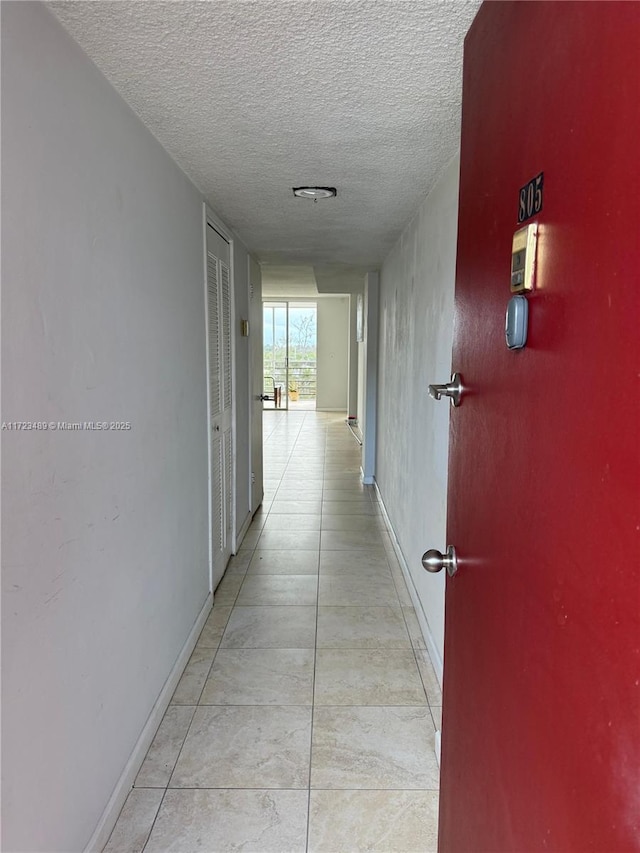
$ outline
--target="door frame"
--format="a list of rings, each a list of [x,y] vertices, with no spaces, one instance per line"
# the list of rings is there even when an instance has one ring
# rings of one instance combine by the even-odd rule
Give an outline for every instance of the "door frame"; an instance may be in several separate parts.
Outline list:
[[[263,331],[263,310],[261,272],[259,262],[249,253],[247,257],[247,281],[250,329],[249,334],[249,410],[251,422],[249,436],[250,467],[249,476],[250,511],[252,517],[263,501],[263,460],[262,456],[263,434],[263,404],[258,395],[263,395],[263,376],[264,354]],[[254,434],[257,402],[259,402],[260,434],[259,446]],[[261,368],[256,372],[255,359],[259,357]],[[255,282],[253,270],[257,267],[259,281]],[[260,464],[256,464],[259,458]]]
[[[264,319],[264,308],[268,305],[285,307],[286,333],[285,382],[285,402],[277,411],[290,411],[289,400],[290,354],[290,313],[291,307],[302,307],[306,305],[314,305],[316,312],[316,340],[315,344],[316,364],[316,390],[314,411],[317,411],[317,374],[318,336],[317,329],[319,310],[319,297],[301,297],[297,298],[288,296],[282,297],[262,297],[262,310]],[[350,294],[329,294],[329,296],[347,296]],[[264,327],[262,337],[262,349],[264,354]],[[263,407],[263,411],[272,411],[272,409]]]
[[[208,320],[209,314],[207,278],[207,228],[210,224],[229,244],[229,268],[231,299],[231,342],[231,381],[232,395],[231,418],[232,450],[231,493],[231,552],[235,554],[237,549],[236,512],[236,456],[237,452],[236,397],[236,365],[235,292],[235,267],[234,248],[235,238],[233,233],[205,202],[203,202],[203,225],[202,229],[203,247],[204,313],[206,347],[205,351],[206,367],[206,412],[208,483],[209,592],[213,594],[213,548],[212,544],[213,530],[212,483],[212,468],[210,411],[209,342]]]
[[[263,362],[263,375],[264,373],[264,314],[265,306],[269,305],[274,306],[284,306],[285,310],[285,339],[286,343],[285,348],[286,353],[285,358],[285,382],[284,386],[285,398],[285,404],[277,408],[275,400],[273,410],[284,411],[289,411],[289,398],[288,394],[289,378],[289,300],[285,298],[280,299],[262,298],[263,323],[262,340]],[[273,313],[273,328],[275,332],[275,313]],[[271,410],[265,407],[263,402],[263,412]],[[275,346],[275,333],[274,335],[274,348]]]

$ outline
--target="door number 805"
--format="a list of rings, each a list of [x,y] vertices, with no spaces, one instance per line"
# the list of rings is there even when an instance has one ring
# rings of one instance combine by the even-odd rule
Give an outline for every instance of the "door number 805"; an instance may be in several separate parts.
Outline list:
[[[533,216],[537,215],[541,210],[543,205],[543,195],[544,173],[542,172],[524,186],[519,190],[518,223],[522,223]]]

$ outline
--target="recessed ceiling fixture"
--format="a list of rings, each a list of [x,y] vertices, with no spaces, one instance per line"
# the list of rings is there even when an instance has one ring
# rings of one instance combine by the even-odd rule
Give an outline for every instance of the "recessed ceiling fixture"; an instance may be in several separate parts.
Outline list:
[[[301,187],[294,187],[293,192],[295,197],[310,199],[316,202],[320,199],[334,197],[337,195],[337,191],[335,187],[314,187],[305,186]]]

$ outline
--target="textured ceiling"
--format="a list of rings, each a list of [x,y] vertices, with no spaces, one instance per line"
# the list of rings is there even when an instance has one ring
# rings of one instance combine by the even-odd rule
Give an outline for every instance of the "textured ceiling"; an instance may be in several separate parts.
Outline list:
[[[278,264],[263,262],[261,266],[262,272],[262,293],[264,298],[315,298],[324,294],[351,293],[362,291],[367,268],[342,264],[328,264],[309,266]]]
[[[424,0],[312,0],[211,0],[207,2],[114,2],[51,2],[53,12],[204,194],[216,212],[264,262],[303,265],[345,264],[372,267],[380,263],[459,144],[462,40],[480,4],[478,0],[435,2]],[[305,184],[337,186],[338,198],[315,203],[293,197],[291,187]]]
[[[309,266],[300,266],[263,263],[261,267],[262,275],[262,294],[263,298],[289,297],[294,298],[316,298],[318,294],[313,268]]]

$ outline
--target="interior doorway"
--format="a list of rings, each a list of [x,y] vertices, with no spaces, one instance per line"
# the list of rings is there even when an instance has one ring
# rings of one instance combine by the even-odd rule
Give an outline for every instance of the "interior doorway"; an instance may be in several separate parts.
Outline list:
[[[264,377],[263,402],[265,410],[315,410],[317,386],[317,303],[313,301],[298,302],[286,301],[264,301],[263,306],[263,323]]]

